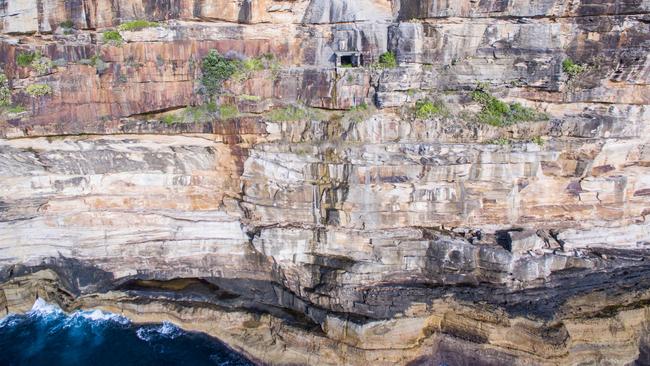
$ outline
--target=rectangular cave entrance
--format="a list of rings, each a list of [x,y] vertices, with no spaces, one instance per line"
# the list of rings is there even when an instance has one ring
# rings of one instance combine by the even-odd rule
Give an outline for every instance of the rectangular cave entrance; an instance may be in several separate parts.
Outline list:
[[[361,54],[358,52],[338,52],[336,55],[336,67],[357,67],[361,66],[362,62]]]

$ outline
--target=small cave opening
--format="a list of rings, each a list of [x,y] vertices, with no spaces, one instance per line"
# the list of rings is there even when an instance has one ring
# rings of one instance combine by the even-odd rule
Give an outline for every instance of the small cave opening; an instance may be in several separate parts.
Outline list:
[[[357,67],[361,66],[361,59],[362,61],[361,55],[357,52],[347,52],[343,53],[338,53],[336,56],[336,67]]]
[[[346,67],[354,67],[353,57],[351,55],[347,55],[345,56],[341,56],[341,66]]]

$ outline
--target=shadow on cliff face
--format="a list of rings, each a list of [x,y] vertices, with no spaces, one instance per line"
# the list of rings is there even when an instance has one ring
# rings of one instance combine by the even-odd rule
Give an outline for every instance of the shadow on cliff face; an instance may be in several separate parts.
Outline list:
[[[378,284],[371,286],[337,284],[336,276],[324,275],[318,288],[303,288],[299,294],[285,285],[280,274],[274,281],[249,279],[212,277],[206,278],[164,278],[164,274],[140,274],[136,276],[116,279],[112,274],[99,269],[96,265],[69,258],[49,258],[38,265],[29,267],[17,265],[3,268],[0,274],[0,283],[49,268],[57,273],[62,288],[77,296],[116,290],[126,292],[143,301],[158,299],[181,304],[201,303],[225,309],[242,309],[254,313],[267,313],[283,319],[290,324],[317,331],[329,314],[359,324],[394,318],[398,314],[403,313],[416,303],[430,304],[439,299],[450,296],[458,302],[491,310],[502,309],[510,315],[542,320],[561,319],[566,316],[591,317],[609,317],[622,310],[647,306],[648,301],[642,298],[633,299],[624,303],[607,300],[597,306],[566,305],[570,299],[596,292],[605,299],[618,299],[631,292],[650,289],[650,267],[643,257],[634,257],[635,266],[624,261],[625,252],[607,252],[608,257],[620,256],[619,267],[597,270],[575,269],[556,272],[535,287],[516,290],[510,287],[484,283],[447,285],[407,282]],[[320,264],[325,267],[348,267],[353,264],[348,261],[339,263],[336,259],[324,259]],[[325,305],[315,303],[310,299],[328,297],[340,299],[336,303]],[[340,304],[355,303],[351,309]],[[642,347],[649,348],[645,342]]]
[[[115,287],[115,290],[124,291],[144,302],[155,299],[159,302],[162,298],[167,301],[190,305],[194,303],[208,304],[217,307],[222,310],[243,310],[255,314],[269,314],[281,319],[290,325],[314,332],[321,332],[320,325],[311,318],[313,314],[306,306],[294,308],[294,305],[300,301],[295,298],[283,288],[272,282],[246,279],[202,278],[178,278],[169,280],[143,280],[135,279],[129,280]],[[322,311],[323,317],[326,312]]]
[[[251,0],[244,0],[241,4],[240,10],[238,16],[238,21],[241,23],[250,23],[252,19],[252,4]]]
[[[639,355],[637,359],[634,364],[636,366],[645,366],[650,365],[650,333],[649,324],[644,324],[644,330],[645,334],[640,338],[639,349]]]
[[[470,342],[459,339],[445,338],[441,338],[439,342],[431,350],[430,355],[423,356],[408,363],[407,366],[493,366],[512,365],[516,364],[517,358],[504,352],[493,349],[485,348],[478,351],[477,347]],[[471,351],[476,349],[476,353]]]
[[[104,271],[94,265],[72,258],[60,257],[45,258],[39,265],[33,266],[16,265],[4,267],[0,272],[0,284],[13,278],[28,275],[43,270],[50,269],[56,273],[63,288],[76,296],[86,293],[101,292],[111,289],[113,286],[114,277],[112,273]]]
[[[158,20],[162,20],[175,19],[180,18],[181,0],[145,0],[144,3],[145,13],[149,15],[153,19]]]

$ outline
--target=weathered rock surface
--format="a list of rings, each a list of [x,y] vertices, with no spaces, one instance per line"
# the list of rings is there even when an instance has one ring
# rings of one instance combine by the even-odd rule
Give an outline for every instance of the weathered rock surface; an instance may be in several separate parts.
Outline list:
[[[26,112],[1,114],[0,130],[0,314],[28,310],[37,296],[69,308],[101,308],[126,314],[139,322],[167,320],[214,335],[259,362],[277,364],[605,365],[650,364],[650,226],[645,220],[650,211],[650,1],[612,1],[345,1],[233,1],[40,1],[0,0],[0,65],[10,81],[13,102],[28,107]],[[200,60],[212,49],[240,60],[272,54],[270,65],[225,82],[217,103],[236,105],[239,115],[226,118],[196,110],[203,101]],[[546,112],[548,119],[496,127],[472,119],[479,107],[469,95],[478,83],[486,83],[495,96]],[[160,24],[138,31],[121,31],[122,44],[103,42],[101,33],[126,21],[145,18]],[[426,98],[443,102],[450,113],[416,119],[411,105]],[[37,50],[55,63],[45,74],[17,62],[18,54]],[[294,118],[279,119],[272,111],[299,104],[309,111]],[[336,67],[336,58],[349,53],[360,56],[361,67]],[[387,49],[395,53],[398,67],[382,68],[375,63]],[[52,94],[29,96],[26,88],[34,83],[50,85]],[[165,117],[184,112],[197,115],[191,122],[164,123]],[[561,66],[569,58],[585,69],[571,76]]]

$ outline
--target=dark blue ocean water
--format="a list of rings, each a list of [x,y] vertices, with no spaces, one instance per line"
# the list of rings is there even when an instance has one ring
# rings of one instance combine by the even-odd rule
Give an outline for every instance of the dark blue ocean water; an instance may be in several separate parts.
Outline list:
[[[136,325],[123,317],[99,311],[86,312],[64,313],[59,308],[38,300],[30,312],[23,315],[10,315],[0,320],[0,365],[5,366],[21,365],[38,366],[97,366],[198,365],[247,366],[252,364],[240,355],[231,351],[217,341],[202,334],[186,332],[169,323],[154,325]]]

